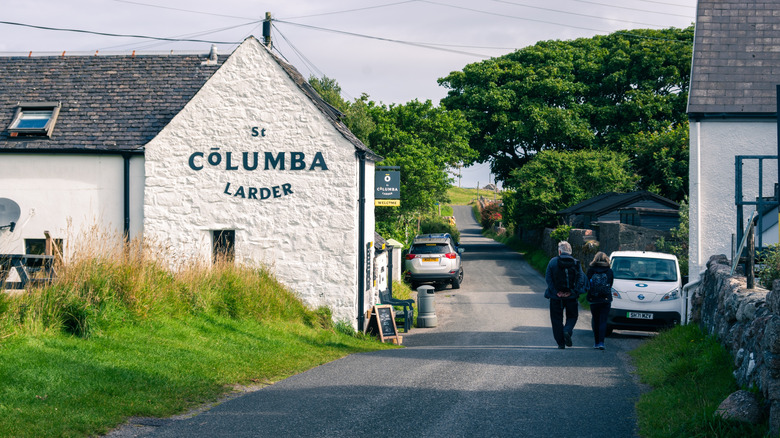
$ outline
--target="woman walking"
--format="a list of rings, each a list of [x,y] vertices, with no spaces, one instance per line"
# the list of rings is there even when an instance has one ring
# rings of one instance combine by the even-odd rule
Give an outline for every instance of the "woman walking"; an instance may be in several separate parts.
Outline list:
[[[590,304],[590,308],[592,316],[592,328],[594,336],[594,349],[605,350],[604,340],[606,333],[607,319],[611,306],[612,298],[612,294],[611,290],[614,279],[614,275],[610,265],[610,258],[603,252],[599,251],[595,255],[587,270],[588,286],[587,300]]]

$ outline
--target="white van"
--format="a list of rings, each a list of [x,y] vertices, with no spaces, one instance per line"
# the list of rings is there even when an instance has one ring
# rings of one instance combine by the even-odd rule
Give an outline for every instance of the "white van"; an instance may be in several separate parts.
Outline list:
[[[607,323],[607,335],[611,334],[614,329],[648,331],[654,331],[673,326],[680,323],[683,312],[682,284],[678,260],[674,255],[656,252],[634,251],[617,251],[610,254],[611,265],[614,275],[614,281],[612,289],[613,300]]]

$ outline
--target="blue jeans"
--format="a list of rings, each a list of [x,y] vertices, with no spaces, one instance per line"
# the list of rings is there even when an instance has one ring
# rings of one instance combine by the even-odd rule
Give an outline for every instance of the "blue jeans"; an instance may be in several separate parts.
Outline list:
[[[608,315],[611,307],[610,301],[605,303],[594,303],[590,305],[592,316],[592,328],[594,336],[594,340],[595,344],[603,343],[605,338]]]
[[[555,340],[559,346],[565,346],[564,332],[572,333],[578,318],[578,314],[579,304],[577,300],[573,299],[550,299],[550,316],[553,334]],[[565,312],[566,321],[564,325],[564,313]]]

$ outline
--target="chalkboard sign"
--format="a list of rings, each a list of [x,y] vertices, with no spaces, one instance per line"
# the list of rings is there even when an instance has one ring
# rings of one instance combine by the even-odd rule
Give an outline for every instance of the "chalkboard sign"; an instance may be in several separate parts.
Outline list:
[[[383,343],[388,339],[393,339],[398,343],[398,338],[397,329],[393,313],[393,309],[391,305],[375,305],[371,310],[366,332],[372,334],[378,335]]]

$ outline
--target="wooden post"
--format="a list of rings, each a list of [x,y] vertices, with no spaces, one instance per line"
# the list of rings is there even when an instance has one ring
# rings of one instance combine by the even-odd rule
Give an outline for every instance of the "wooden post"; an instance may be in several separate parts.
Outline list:
[[[53,255],[53,243],[49,231],[44,231],[45,241],[45,246],[44,255],[50,256]]]
[[[748,231],[747,253],[746,258],[746,267],[747,289],[754,289],[755,285],[755,273],[754,269],[755,261],[755,222],[751,221]]]

